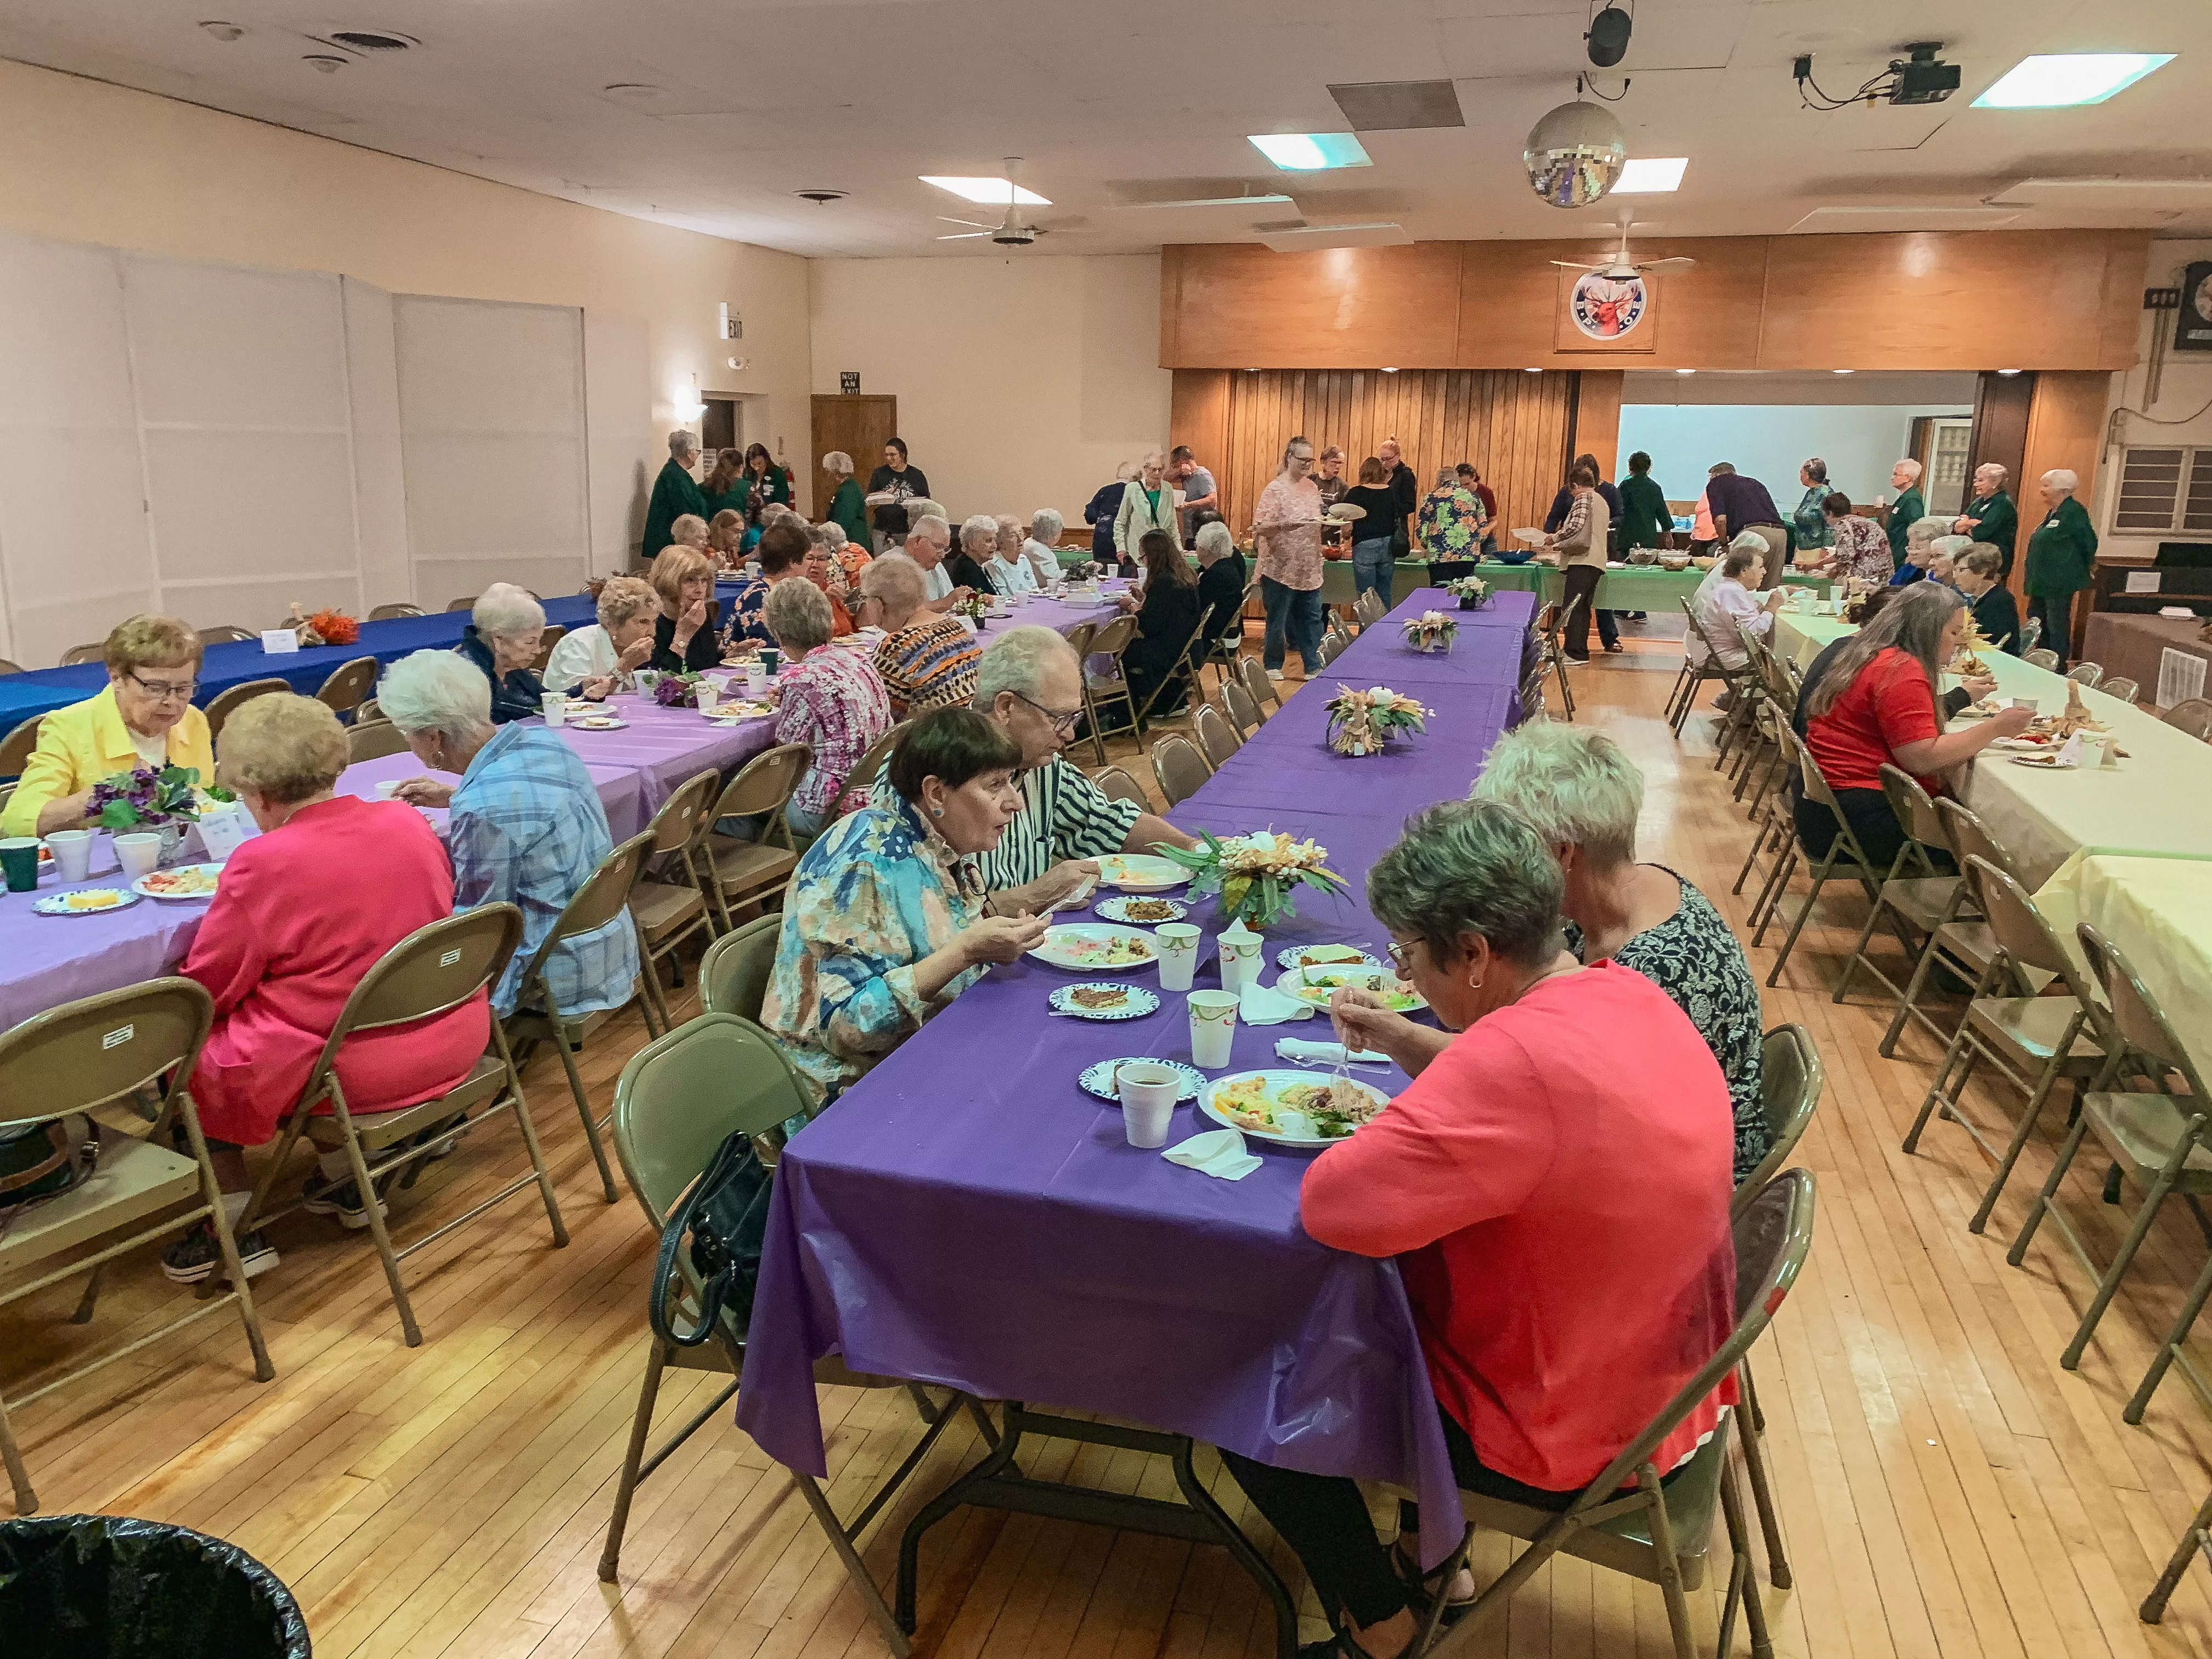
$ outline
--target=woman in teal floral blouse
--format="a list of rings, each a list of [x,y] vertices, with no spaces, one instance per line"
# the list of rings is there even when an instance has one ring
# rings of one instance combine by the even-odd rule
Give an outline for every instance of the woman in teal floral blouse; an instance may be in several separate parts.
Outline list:
[[[1420,555],[1431,561],[1460,561],[1479,559],[1486,520],[1481,502],[1473,491],[1460,483],[1455,467],[1444,467],[1438,470],[1436,487],[1420,503],[1416,514],[1415,545]]]
[[[967,859],[994,848],[1024,803],[1013,780],[1021,751],[996,723],[967,708],[948,708],[919,717],[894,750],[887,769],[896,806],[864,808],[833,823],[801,859],[786,902],[778,950],[761,1018],[823,1105],[833,1099],[994,964],[1012,962],[1042,941],[1047,918],[984,916],[982,884]]]

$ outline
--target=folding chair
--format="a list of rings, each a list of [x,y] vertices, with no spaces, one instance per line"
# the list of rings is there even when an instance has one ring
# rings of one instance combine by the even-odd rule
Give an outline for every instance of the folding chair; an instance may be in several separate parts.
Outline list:
[[[1566,672],[1568,666],[1564,641],[1566,628],[1576,610],[1583,601],[1579,594],[1564,606],[1557,601],[1548,601],[1538,616],[1537,629],[1542,641],[1542,658],[1555,674],[1565,717],[1571,722],[1575,715],[1575,702]]]
[[[17,724],[0,741],[0,775],[21,776],[35,749],[43,714],[33,716]]]
[[[2098,689],[2102,680],[2104,672],[2100,665],[2088,662],[2081,662],[2065,673],[2064,678],[2081,684],[2086,689]]]
[[[655,1232],[731,1133],[746,1133],[771,1169],[780,1154],[782,1124],[805,1113],[807,1096],[772,1040],[752,1023],[727,1013],[709,1012],[651,1043],[629,1061],[617,1085],[613,1121],[617,1151],[629,1185]],[[725,1308],[708,1341],[687,1349],[653,1336],[598,1577],[605,1583],[618,1583],[620,1553],[635,1488],[696,1431],[722,1411],[738,1389],[746,1334]],[[963,1404],[991,1439],[989,1419],[963,1395],[939,1409],[912,1382],[849,1372],[834,1358],[817,1364],[817,1382],[849,1386],[907,1389],[927,1425],[915,1446],[848,1522],[839,1519],[817,1481],[803,1473],[790,1471],[869,1613],[896,1659],[908,1659],[912,1645],[857,1553],[856,1541],[923,1461]],[[663,1372],[670,1367],[721,1371],[732,1380],[648,1456],[647,1448]],[[696,1276],[686,1252],[679,1254],[682,1285],[672,1287],[671,1325],[696,1315]]]
[[[1211,768],[1195,746],[1180,736],[1170,735],[1152,744],[1151,757],[1161,796],[1170,809],[1202,787],[1211,776]]]
[[[246,702],[262,696],[277,693],[289,693],[293,690],[289,682],[277,678],[266,678],[240,684],[218,695],[207,706],[205,711],[210,744],[215,742],[229,715]]]
[[[1691,599],[1680,600],[1688,627],[1706,648],[1707,654],[1702,661],[1692,662],[1686,647],[1684,660],[1666,707],[1666,716],[1675,735],[1679,738],[1701,686],[1714,682],[1728,682],[1729,674],[1711,649],[1696,618]]]
[[[374,656],[363,656],[346,661],[329,675],[315,694],[317,698],[341,716],[355,713],[374,689],[382,664]]]
[[[65,666],[102,662],[105,657],[105,643],[97,642],[69,647],[60,657],[60,665]]]
[[[1971,888],[1998,948],[1976,983],[1972,1000],[1902,1146],[1914,1153],[1924,1127],[1939,1104],[1982,1151],[1996,1160],[1996,1168],[1967,1227],[1981,1233],[2052,1088],[2062,1076],[2079,1082],[2100,1076],[2108,1056],[2109,1016],[2093,995],[2075,964],[2023,888],[2006,871],[1971,852],[1963,861]],[[2027,1099],[2002,1150],[1961,1108],[1966,1085],[1978,1063],[1985,1060]],[[2064,981],[2065,995],[1992,994],[2001,988],[2021,992],[2023,972],[2041,972]]]
[[[190,1090],[192,1070],[213,1020],[211,999],[198,983],[168,976],[65,1004],[31,1018],[0,1036],[0,1128],[13,1129],[93,1108],[170,1076],[163,1113],[145,1140],[106,1130],[84,1150],[97,1154],[92,1175],[64,1193],[24,1206],[0,1230],[0,1308],[92,1271],[72,1323],[89,1322],[106,1263],[205,1217],[216,1234],[229,1290],[11,1400],[0,1397],[0,1455],[11,1481],[17,1515],[33,1514],[39,1502],[9,1425],[9,1414],[226,1306],[236,1304],[252,1353],[256,1380],[268,1382],[274,1374]],[[181,1156],[165,1145],[173,1115],[182,1120],[191,1156]],[[17,1116],[32,1102],[40,1109],[34,1116]]]
[[[460,1007],[495,982],[521,941],[522,914],[513,903],[495,902],[469,908],[422,927],[392,946],[356,985],[321,1051],[299,1100],[285,1116],[240,1225],[249,1232],[303,1206],[304,1197],[273,1211],[267,1208],[270,1189],[303,1133],[321,1151],[343,1151],[410,1347],[422,1341],[398,1263],[535,1183],[546,1211],[555,1249],[569,1242],[507,1038],[494,1018],[489,1047],[463,1079],[442,1096],[398,1110],[356,1115],[350,1111],[337,1071],[341,1048],[353,1033],[414,1023]],[[384,1193],[394,1176],[436,1151],[440,1143],[500,1112],[513,1112],[529,1159],[530,1170],[462,1214],[396,1250],[385,1217]]]
[[[355,710],[356,723],[382,719],[377,698],[368,696]]]
[[[2193,1558],[2201,1553],[2212,1561],[2212,1496],[2208,1496],[2190,1522],[2154,1586],[2139,1607],[2138,1616],[2142,1623],[2155,1624],[2161,1622],[2168,1601]],[[2130,1422],[2139,1421],[2139,1418],[2130,1418]]]
[[[198,630],[198,637],[203,647],[228,643],[258,641],[259,633],[235,625],[214,625]]]
[[[1513,724],[1516,727],[1547,717],[1540,663],[1524,678],[1519,691],[1519,715]]]
[[[2166,711],[2162,719],[2164,723],[2185,732],[2203,740],[2212,739],[2212,700],[2191,698],[2177,704]]]
[[[2026,620],[2021,628],[2021,643],[2023,653],[2033,653],[2038,647],[2045,630],[2041,617],[2031,617]]]
[[[542,630],[538,652],[530,665],[532,674],[542,674],[549,664],[554,648],[568,631],[565,625],[553,624],[547,626]]]
[[[409,749],[408,741],[392,721],[377,719],[360,721],[347,728],[351,764],[405,751]]]
[[[1260,594],[1259,582],[1255,580],[1247,585],[1231,620],[1231,630],[1207,642],[1205,661],[1216,663],[1224,670],[1224,684],[1229,674],[1240,672],[1238,665],[1244,637],[1245,614]]]
[[[1266,705],[1272,702],[1279,709],[1282,699],[1273,681],[1269,680],[1260,659],[1247,656],[1239,658],[1237,671],[1239,681],[1251,697],[1263,723],[1268,717]]]
[[[645,832],[652,840],[647,859],[658,857],[672,880],[662,881],[642,870],[629,897],[629,911],[636,927],[645,988],[664,1031],[673,1025],[657,969],[687,940],[702,933],[711,943],[715,933],[714,912],[707,898],[697,861],[700,848],[711,829],[720,775],[712,769],[697,774],[673,792],[655,814]],[[675,964],[674,984],[682,985],[680,963]]]
[[[1108,766],[1092,775],[1092,781],[1104,794],[1112,799],[1126,801],[1137,805],[1142,811],[1152,811],[1152,803],[1135,778],[1119,766]]]
[[[757,1023],[777,951],[783,918],[779,911],[757,917],[716,939],[702,957],[699,969],[701,1000],[705,1012],[735,1015]]]
[[[2135,679],[2124,677],[2115,677],[2103,681],[2097,687],[2103,694],[2131,705],[2139,701],[2140,689],[2139,683]]]
[[[2056,672],[2059,665],[2059,659],[2056,652],[2046,648],[2030,648],[2024,651],[2023,660],[2031,665]]]
[[[912,721],[908,720],[895,725],[866,750],[848,776],[842,795],[866,797]]]
[[[444,608],[446,612],[472,611],[477,596],[464,596],[449,601]]]
[[[1948,1045],[1953,1032],[1937,1025],[1918,1005],[1930,973],[1940,965],[1964,981],[1977,979],[1996,950],[1994,938],[1976,909],[1964,876],[1899,879],[1895,868],[1882,887],[1883,902],[1923,938],[1911,975],[1902,990],[1869,963],[1869,969],[1898,1001],[1878,1052],[1891,1058],[1908,1018],[1914,1019],[1933,1036]],[[1996,851],[1978,818],[1952,799],[1931,801],[1915,781],[1899,769],[1885,764],[1881,772],[1891,806],[1908,831],[1907,848],[1936,848],[1950,855],[1954,866],[1969,849],[1988,854]],[[1876,917],[1871,915],[1851,964],[1848,963],[1834,1000],[1840,1001],[1853,966],[1861,958]],[[2009,870],[2001,854],[1991,860]]]
[[[4,658],[0,658],[0,677],[21,673],[26,672],[21,665]]]
[[[1193,733],[1208,765],[1217,769],[1242,746],[1243,740],[1228,718],[1211,705],[1198,705],[1193,710]]]
[[[368,620],[374,621],[416,617],[425,614],[418,606],[404,602],[396,602],[377,605],[370,611]]]
[[[710,832],[695,856],[710,899],[719,912],[721,932],[734,927],[733,911],[757,902],[767,908],[769,899],[777,895],[798,862],[784,810],[812,757],[805,744],[773,747],[750,761],[723,791],[712,812],[710,823],[727,817],[763,817],[763,826],[757,840],[749,842]],[[784,845],[780,848],[770,844],[770,837],[781,834]]]
[[[1363,629],[1374,624],[1385,615],[1378,590],[1369,589],[1361,592],[1354,601],[1353,616]]]
[[[1737,1608],[1742,1609],[1754,1656],[1771,1652],[1737,1484],[1726,1449],[1735,1413],[1726,1407],[1711,1437],[1663,1484],[1653,1457],[1662,1441],[1739,1366],[1793,1287],[1813,1240],[1815,1181],[1800,1168],[1777,1177],[1733,1218],[1737,1267],[1735,1328],[1723,1346],[1561,1514],[1462,1491],[1469,1534],[1446,1566],[1453,1573],[1466,1563],[1475,1527],[1502,1532],[1528,1545],[1438,1640],[1445,1598],[1437,1598],[1408,1651],[1418,1659],[1461,1659],[1474,1651],[1484,1629],[1498,1622],[1513,1595],[1555,1555],[1567,1554],[1661,1586],[1676,1659],[1692,1659],[1696,1651],[1686,1596],[1704,1583],[1716,1506],[1723,1514],[1731,1548],[1730,1571],[1715,1651],[1730,1653]]]
[[[526,968],[518,988],[516,1011],[506,1022],[505,1041],[512,1045],[547,1040],[559,1054],[609,1204],[617,1200],[613,1180],[599,1134],[606,1120],[594,1118],[573,1057],[587,1036],[602,1027],[641,994],[635,981],[629,996],[616,1007],[568,1016],[561,1010],[546,981],[545,970],[558,947],[568,940],[618,922],[652,844],[650,830],[614,848],[572,897]]]
[[[1083,665],[1083,701],[1088,731],[1098,763],[1107,762],[1101,715],[1104,707],[1119,702],[1127,709],[1132,731],[1137,730],[1137,709],[1133,694],[1124,672],[1123,657],[1138,632],[1137,618],[1132,614],[1115,617],[1098,628],[1091,638]],[[1101,656],[1111,659],[1111,672],[1101,673],[1091,669],[1091,659]]]
[[[1197,678],[1197,668],[1204,655],[1203,637],[1204,619],[1202,614],[1173,659],[1178,666],[1160,679],[1135,711],[1135,730],[1140,739],[1148,725],[1157,720],[1156,710],[1181,688],[1188,710],[1203,707]]]
[[[1689,629],[1707,651],[1705,678],[1718,678],[1726,682],[1731,702],[1717,737],[1715,769],[1721,769],[1745,733],[1754,729],[1757,713],[1763,701],[1763,690],[1748,652],[1744,665],[1728,665],[1687,601],[1683,604]],[[1688,712],[1686,705],[1680,712],[1676,735]],[[1694,684],[1690,696],[1694,700]]]
[[[1784,753],[1797,768],[1806,799],[1827,808],[1836,822],[1836,836],[1816,864],[1808,858],[1812,884],[1765,983],[1771,988],[1778,981],[1824,885],[1833,877],[1844,874],[1857,878],[1872,902],[1878,896],[1881,872],[1871,863],[1809,750],[1798,743],[1794,732],[1784,726],[1776,733]],[[1759,945],[1779,904],[1789,877],[1799,859],[1794,836],[1784,857],[1777,862],[1754,910],[1765,908],[1752,943]]]
[[[1238,678],[1224,677],[1217,694],[1219,707],[1242,739],[1258,729],[1265,717],[1246,688]]]
[[[2203,1078],[2158,1002],[2119,949],[2092,923],[2081,922],[2075,931],[2094,975],[2106,994],[2111,1012],[2108,1064],[2081,1100],[2075,1121],[2007,1256],[2018,1267],[2039,1224],[2046,1216],[2096,1284],[2095,1291],[2061,1358],[2062,1367],[2073,1370],[2169,1193],[2197,1198],[2212,1192],[2212,1101]],[[2082,1238],[2054,1198],[2086,1134],[2093,1134],[2115,1165],[2144,1195],[2109,1267],[2100,1272]],[[2176,1355],[2212,1283],[2212,1265],[2209,1263],[2132,1405],[2146,1406],[2172,1355]],[[2131,1079],[2145,1085],[2133,1091],[2123,1086]]]

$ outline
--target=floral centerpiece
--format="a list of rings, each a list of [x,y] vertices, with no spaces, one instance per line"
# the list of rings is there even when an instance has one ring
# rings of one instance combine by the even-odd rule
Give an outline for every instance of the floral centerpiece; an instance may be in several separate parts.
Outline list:
[[[88,811],[88,820],[112,833],[154,832],[163,836],[162,856],[166,860],[180,845],[185,826],[198,822],[204,803],[233,803],[238,799],[233,792],[216,785],[202,786],[198,768],[170,765],[157,769],[147,766],[113,774],[94,783]]]
[[[1338,696],[1324,706],[1328,715],[1328,737],[1331,747],[1338,753],[1355,757],[1380,753],[1390,738],[1401,732],[1419,733],[1425,731],[1425,719],[1431,713],[1413,698],[1379,685],[1363,691],[1340,687]]]
[[[1443,611],[1428,611],[1407,618],[1402,625],[1405,642],[1417,651],[1423,653],[1448,653],[1455,639],[1458,623],[1453,617]]]
[[[697,707],[697,687],[701,676],[695,671],[686,671],[662,673],[653,689],[653,700],[660,708],[689,708]]]
[[[1489,599],[1491,591],[1489,584],[1479,577],[1469,575],[1446,581],[1444,590],[1456,598],[1460,610],[1470,611],[1480,608]]]
[[[992,597],[975,589],[963,586],[955,590],[950,614],[968,618],[980,624],[989,616],[992,607]]]
[[[1218,892],[1223,916],[1243,919],[1249,927],[1262,929],[1294,913],[1295,889],[1304,884],[1329,893],[1344,890],[1345,879],[1327,867],[1328,851],[1310,838],[1301,841],[1267,830],[1224,840],[1201,830],[1202,846],[1190,851],[1160,842],[1152,850],[1194,872],[1193,895]]]
[[[342,646],[354,644],[359,639],[360,625],[357,620],[342,611],[331,609],[319,611],[309,615],[307,619],[307,625],[328,646]]]

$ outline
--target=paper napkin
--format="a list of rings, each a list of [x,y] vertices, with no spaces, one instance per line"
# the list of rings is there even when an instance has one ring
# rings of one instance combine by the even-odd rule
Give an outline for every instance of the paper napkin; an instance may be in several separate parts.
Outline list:
[[[1276,1040],[1275,1051],[1278,1057],[1301,1062],[1334,1066],[1344,1054],[1343,1044],[1333,1042],[1318,1042],[1285,1037]],[[1390,1063],[1387,1055],[1375,1051],[1353,1051],[1347,1063],[1386,1065]]]
[[[1238,1180],[1261,1167],[1262,1159],[1247,1151],[1241,1133],[1232,1127],[1192,1136],[1161,1154],[1167,1160],[1224,1180]]]
[[[2081,733],[2076,732],[2068,737],[2055,757],[2055,764],[2061,768],[2078,768],[2081,765],[2083,744]]]
[[[1244,986],[1240,994],[1239,1018],[1247,1025],[1264,1025],[1310,1019],[1316,1011],[1310,1006],[1255,981]]]

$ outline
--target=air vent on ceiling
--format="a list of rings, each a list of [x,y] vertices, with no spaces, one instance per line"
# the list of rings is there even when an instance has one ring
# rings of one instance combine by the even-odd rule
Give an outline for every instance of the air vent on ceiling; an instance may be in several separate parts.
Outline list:
[[[407,51],[421,43],[414,37],[383,30],[348,29],[335,32],[325,38],[328,42],[350,50],[365,53],[385,53]]]
[[[1383,131],[1465,126],[1465,121],[1453,82],[1448,80],[1412,82],[1329,84],[1328,89],[1354,131]]]

